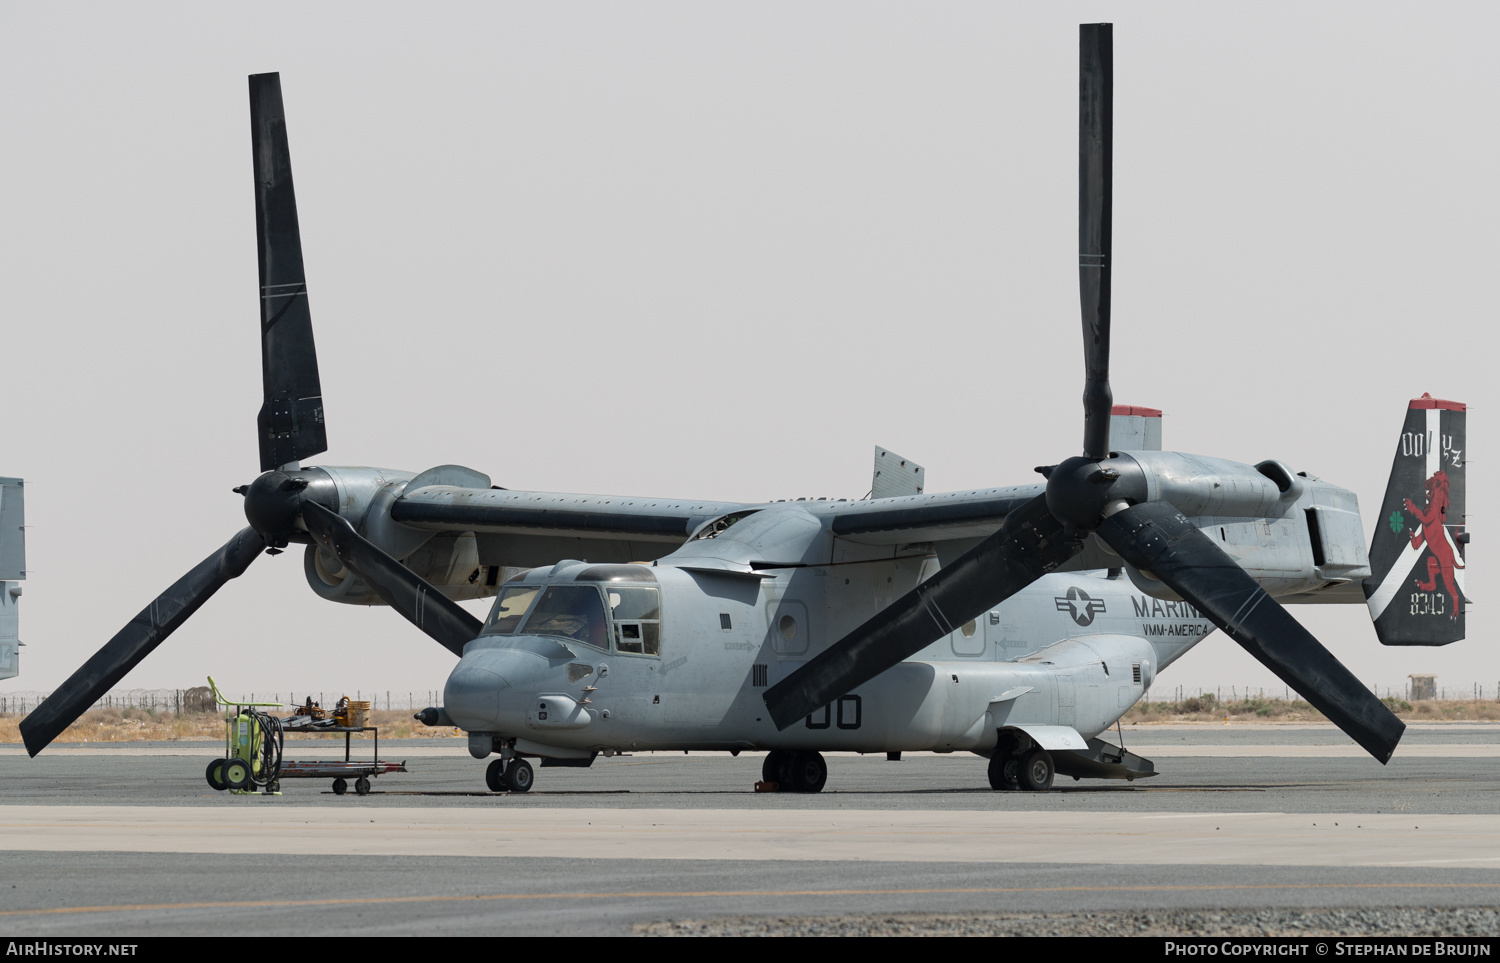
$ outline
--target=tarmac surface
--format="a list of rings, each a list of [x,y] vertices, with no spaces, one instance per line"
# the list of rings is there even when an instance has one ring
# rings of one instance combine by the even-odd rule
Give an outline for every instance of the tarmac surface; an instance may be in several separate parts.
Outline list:
[[[879,756],[829,755],[829,786],[818,795],[754,793],[762,754],[641,754],[597,761],[591,769],[541,768],[529,794],[491,794],[461,740],[381,740],[385,760],[405,760],[411,772],[381,776],[369,796],[333,795],[328,780],[286,780],[281,797],[241,796],[211,791],[202,774],[219,743],[51,747],[35,760],[13,745],[0,747],[0,933],[39,935],[295,934],[302,935],[616,934],[696,931],[682,921],[716,920],[706,932],[776,920],[865,920],[897,914],[1090,916],[1113,912],[1120,920],[1201,918],[1185,911],[1360,911],[1373,920],[1412,908],[1500,907],[1500,724],[1412,725],[1390,765],[1381,767],[1329,726],[1239,725],[1150,726],[1124,730],[1126,746],[1156,763],[1161,775],[1132,783],[1061,779],[1051,793],[994,793],[988,787],[982,757],[913,753],[896,763]],[[342,744],[287,740],[287,759],[342,754]]]

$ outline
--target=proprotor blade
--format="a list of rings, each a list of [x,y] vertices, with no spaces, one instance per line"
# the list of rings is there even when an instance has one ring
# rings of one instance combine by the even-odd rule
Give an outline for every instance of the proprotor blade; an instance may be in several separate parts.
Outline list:
[[[1105,520],[1095,532],[1128,562],[1163,581],[1325,715],[1383,764],[1388,762],[1405,728],[1403,723],[1226,553],[1170,505],[1156,501],[1125,509]]]
[[[312,502],[303,505],[303,519],[309,531],[319,543],[335,553],[339,559],[401,615],[456,655],[462,656],[464,645],[478,636],[483,623],[390,555],[358,534],[344,517]]]
[[[1112,24],[1085,24],[1080,26],[1079,186],[1079,219],[1080,289],[1086,380],[1083,398],[1085,416],[1084,455],[1097,459],[1108,458],[1112,395],[1109,382],[1111,264],[1112,143]]]
[[[247,527],[162,593],[20,723],[20,730],[29,755],[35,756],[191,616],[221,585],[243,573],[265,546],[262,536]]]
[[[883,672],[1011,596],[1078,553],[1082,543],[1064,537],[1062,524],[1048,511],[1044,496],[1038,496],[1007,517],[1001,529],[771,688],[763,696],[777,729],[783,730],[805,716]]]
[[[285,119],[278,73],[249,76],[258,238],[264,402],[257,419],[261,471],[268,471],[327,450],[321,391],[306,286]]]

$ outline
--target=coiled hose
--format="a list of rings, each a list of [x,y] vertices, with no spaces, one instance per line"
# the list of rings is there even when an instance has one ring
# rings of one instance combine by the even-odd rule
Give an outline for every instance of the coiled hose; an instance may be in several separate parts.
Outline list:
[[[261,728],[261,755],[259,771],[251,776],[253,783],[258,786],[265,786],[277,780],[282,766],[284,742],[284,733],[280,719],[262,712],[251,709],[246,711]]]

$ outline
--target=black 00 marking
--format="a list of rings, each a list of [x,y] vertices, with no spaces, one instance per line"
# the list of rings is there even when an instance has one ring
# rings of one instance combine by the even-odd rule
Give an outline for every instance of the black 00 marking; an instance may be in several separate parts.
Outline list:
[[[858,695],[844,695],[837,699],[837,727],[841,729],[859,729],[862,724],[862,697]],[[821,709],[807,716],[805,722],[806,729],[826,729],[830,727],[832,719],[831,705],[824,705]]]
[[[862,698],[858,695],[846,695],[840,697],[838,701],[838,707],[837,726],[842,729],[859,729],[862,722]]]

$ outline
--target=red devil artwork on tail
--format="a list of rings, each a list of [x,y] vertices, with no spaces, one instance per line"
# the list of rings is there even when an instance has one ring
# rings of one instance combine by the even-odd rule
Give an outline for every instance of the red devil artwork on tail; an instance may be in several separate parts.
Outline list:
[[[1432,553],[1427,560],[1427,581],[1417,580],[1417,586],[1427,593],[1435,590],[1439,573],[1449,595],[1454,601],[1454,610],[1450,617],[1457,618],[1462,611],[1463,597],[1456,586],[1455,569],[1465,568],[1456,556],[1453,545],[1446,535],[1445,526],[1449,501],[1449,480],[1446,472],[1439,470],[1426,480],[1424,488],[1427,504],[1425,510],[1420,508],[1409,498],[1405,501],[1407,510],[1418,520],[1419,525],[1412,533],[1411,546],[1419,549],[1425,540]]]
[[[1364,593],[1378,639],[1385,645],[1446,645],[1466,637],[1465,551],[1469,538],[1466,514],[1467,482],[1466,404],[1423,395],[1410,401],[1395,450],[1375,532],[1369,548],[1370,575],[1363,580]]]

